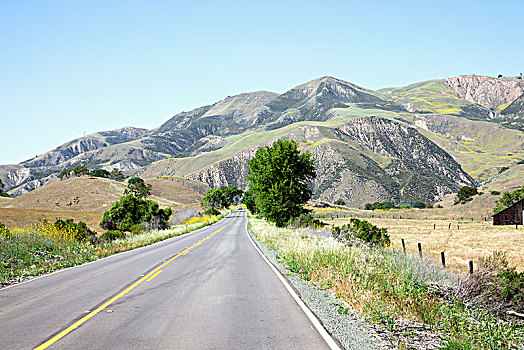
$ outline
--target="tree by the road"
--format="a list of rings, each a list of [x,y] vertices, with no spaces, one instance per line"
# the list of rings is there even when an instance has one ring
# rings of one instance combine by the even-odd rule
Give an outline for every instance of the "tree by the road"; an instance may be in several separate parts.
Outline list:
[[[228,186],[224,186],[217,188],[213,188],[208,191],[202,200],[201,203],[202,208],[209,214],[216,214],[219,209],[226,208],[233,204],[235,197],[240,197],[243,193],[243,191],[234,186],[226,187]]]
[[[264,217],[273,222],[278,226],[282,226],[292,218],[297,217],[305,212],[303,204],[311,198],[311,191],[307,183],[316,177],[313,156],[308,152],[300,153],[296,142],[292,140],[277,140],[272,146],[262,147],[257,150],[254,158],[248,162],[249,175],[247,179],[251,181],[249,192],[254,199],[253,201],[256,208]]]

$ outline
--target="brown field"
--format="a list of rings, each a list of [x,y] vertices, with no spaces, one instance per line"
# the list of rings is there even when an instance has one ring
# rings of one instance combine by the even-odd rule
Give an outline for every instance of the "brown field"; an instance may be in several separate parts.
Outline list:
[[[86,222],[88,226],[97,231],[102,231],[98,225],[102,217],[102,213],[121,197],[127,184],[107,179],[87,177],[77,177],[55,182],[23,195],[15,198],[0,198],[0,222],[11,228],[18,227],[27,227],[44,219],[53,220],[57,218],[65,219],[69,218]],[[149,179],[145,181],[152,185],[152,194],[149,198],[155,200],[162,206],[171,206],[174,211],[184,208],[193,207],[199,210],[199,206],[202,196],[192,189],[177,181],[162,179]]]
[[[203,197],[199,193],[180,182],[169,178],[152,178],[145,181],[153,186],[151,192],[153,197],[161,198],[178,203],[185,207],[188,206],[194,207],[200,209],[200,203]]]
[[[0,208],[0,221],[8,227],[13,228],[18,227],[22,228],[29,227],[34,224],[41,222],[45,219],[54,222],[57,218],[64,219],[72,219],[76,221],[84,221],[92,229],[98,232],[102,232],[103,231],[98,225],[102,217],[102,213],[98,212],[63,211],[51,210],[20,209],[16,208]]]
[[[407,216],[411,213],[404,211],[378,212],[360,212],[365,215],[358,215],[358,211],[353,211],[350,216],[342,217],[342,212],[338,211],[340,218],[326,219],[321,220],[331,225],[340,226],[349,222],[349,217],[362,217],[380,227],[388,228],[393,248],[402,249],[401,238],[405,241],[407,253],[418,255],[418,243],[422,244],[423,255],[440,263],[440,254],[444,250],[446,259],[446,266],[456,271],[467,272],[469,268],[468,264],[470,260],[476,265],[479,258],[489,256],[495,251],[504,251],[507,255],[507,259],[511,266],[516,266],[518,271],[524,271],[524,227],[520,226],[517,230],[514,226],[493,226],[491,221],[477,220],[453,220],[433,219],[428,214],[428,218],[412,219],[398,218]],[[395,218],[376,218],[380,215],[388,215],[395,216]],[[427,210],[421,211],[421,217],[423,212],[427,214]],[[320,211],[314,211],[317,216]]]

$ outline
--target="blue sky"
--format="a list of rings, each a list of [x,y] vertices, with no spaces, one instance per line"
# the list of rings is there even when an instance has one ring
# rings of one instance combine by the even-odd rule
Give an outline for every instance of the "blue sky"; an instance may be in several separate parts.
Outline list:
[[[371,89],[405,85],[414,82],[463,74],[496,75],[516,75],[524,70],[523,25],[524,1],[282,1],[93,1],[32,1],[0,0],[0,151],[0,164],[16,163],[47,151],[71,139],[94,132],[128,126],[155,128],[178,112],[215,102],[229,95],[258,90],[283,92],[294,86],[324,75],[331,75]]]

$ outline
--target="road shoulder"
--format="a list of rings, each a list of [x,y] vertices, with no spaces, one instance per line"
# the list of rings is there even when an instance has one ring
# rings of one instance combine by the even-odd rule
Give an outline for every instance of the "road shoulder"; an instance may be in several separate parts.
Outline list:
[[[284,265],[279,262],[274,251],[269,249],[262,243],[258,241],[248,228],[247,232],[250,238],[269,261],[281,274],[289,283],[309,309],[322,324],[326,331],[338,342],[340,346],[346,349],[359,349],[363,350],[384,349],[393,349],[392,344],[385,342],[375,330],[361,317],[349,309],[348,314],[343,314],[339,313],[342,302],[334,296],[330,290],[323,290],[318,287],[309,281],[305,281],[291,271]]]

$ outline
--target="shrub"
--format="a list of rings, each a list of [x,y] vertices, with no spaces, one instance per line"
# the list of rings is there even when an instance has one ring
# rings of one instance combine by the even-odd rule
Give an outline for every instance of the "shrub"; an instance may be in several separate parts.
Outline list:
[[[132,235],[143,233],[141,232],[146,231],[146,229],[145,225],[137,224],[131,226],[129,231],[130,231]]]
[[[455,203],[453,204],[464,204],[469,201],[471,201],[473,196],[478,195],[479,193],[476,187],[467,186],[463,186],[458,192],[456,196]]]
[[[503,313],[508,310],[513,310],[520,312],[524,312],[524,272],[520,272],[516,271],[515,267],[509,267],[505,253],[499,252],[494,252],[492,256],[480,259],[478,270],[466,280],[462,286],[462,292],[466,300],[475,302],[498,312]]]
[[[343,225],[340,227],[335,226],[332,230],[332,235],[336,238],[342,241],[351,241],[352,236],[365,242],[381,246],[390,246],[390,239],[386,228],[380,228],[365,220],[361,220],[356,218],[351,218],[349,225]]]
[[[369,203],[365,204],[365,210],[385,210],[398,208],[393,202],[389,201],[385,201],[383,202],[379,202]]]
[[[490,191],[490,194],[493,195],[500,195],[501,193],[501,192],[494,190]]]
[[[421,209],[426,208],[426,204],[422,201],[415,201],[412,206],[415,208]]]
[[[72,233],[75,240],[80,241],[88,241],[94,244],[98,242],[98,239],[95,232],[88,228],[85,222],[79,221],[81,222],[76,223],[71,219],[61,220],[63,219],[57,219],[53,225],[60,231],[67,231]]]
[[[344,205],[346,204],[344,200],[340,198],[341,199],[336,200],[334,203],[334,204],[339,205],[345,206]]]
[[[117,230],[112,230],[105,232],[100,238],[101,240],[109,242],[112,241],[116,239],[123,238],[125,237],[125,233],[121,231]]]
[[[296,227],[296,228],[303,227],[309,227],[317,229],[322,227],[326,225],[326,224],[315,218],[310,214],[304,214],[296,218],[292,218],[289,222],[289,226]]]
[[[510,167],[503,166],[505,167],[501,167],[498,172],[498,174],[500,174],[510,169],[508,168]]]
[[[0,236],[7,237],[9,237],[11,234],[10,230],[4,225],[5,224],[0,223]]]

